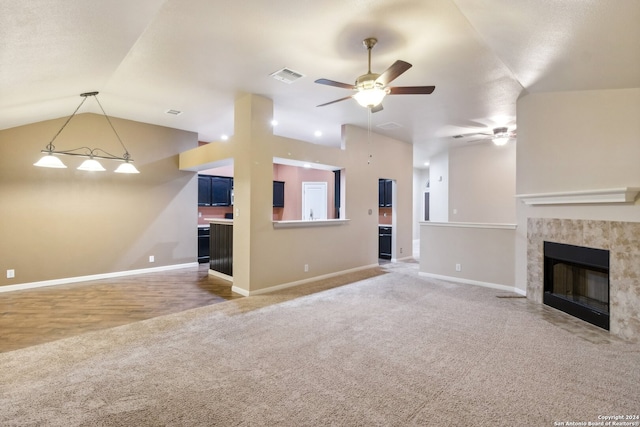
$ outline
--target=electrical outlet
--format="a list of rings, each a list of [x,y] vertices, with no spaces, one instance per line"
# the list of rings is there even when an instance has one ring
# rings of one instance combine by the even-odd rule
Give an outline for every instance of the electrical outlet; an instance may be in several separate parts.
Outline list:
[[[401,255],[403,252],[403,248],[399,248],[401,249],[399,251]]]
[[[458,272],[462,271],[461,270],[461,264],[457,263],[455,266],[455,270]]]
[[[306,264],[304,266],[304,272],[308,272],[309,270],[309,266],[310,265]]]
[[[152,254],[150,257],[149,255],[149,262],[151,263],[155,262],[155,258]]]
[[[15,278],[15,270],[13,269],[8,269],[6,273],[6,277],[9,279],[11,278]]]

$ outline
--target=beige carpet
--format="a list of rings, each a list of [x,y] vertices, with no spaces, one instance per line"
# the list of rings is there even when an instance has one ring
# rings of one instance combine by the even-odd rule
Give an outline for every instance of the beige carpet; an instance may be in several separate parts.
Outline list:
[[[93,426],[445,426],[553,426],[555,422],[597,422],[599,416],[640,414],[640,345],[617,340],[580,322],[590,340],[548,320],[545,309],[519,298],[496,298],[505,292],[418,277],[416,264],[392,264],[385,266],[387,274],[375,275],[358,282],[287,300],[286,293],[245,298],[11,352],[0,354],[0,425]]]

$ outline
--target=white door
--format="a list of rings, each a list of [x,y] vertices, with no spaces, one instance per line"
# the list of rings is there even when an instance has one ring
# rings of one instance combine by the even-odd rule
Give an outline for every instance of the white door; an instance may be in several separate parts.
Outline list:
[[[327,219],[327,182],[302,182],[302,220],[314,220]]]

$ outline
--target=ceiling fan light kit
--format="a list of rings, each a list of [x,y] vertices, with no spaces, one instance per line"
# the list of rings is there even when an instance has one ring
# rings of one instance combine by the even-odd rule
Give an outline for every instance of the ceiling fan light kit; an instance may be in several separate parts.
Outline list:
[[[367,73],[362,75],[357,78],[354,85],[339,82],[327,79],[317,79],[315,83],[357,91],[353,95],[318,105],[318,107],[329,105],[334,103],[353,98],[362,106],[371,110],[371,112],[376,112],[383,109],[381,104],[386,95],[427,94],[431,94],[434,90],[436,86],[393,87],[386,86],[413,66],[405,61],[398,60],[381,74],[371,73],[371,51],[377,42],[376,38],[371,37],[363,40],[363,44],[368,52],[368,69]]]
[[[383,101],[384,97],[388,94],[388,90],[378,87],[374,87],[369,89],[359,89],[358,93],[355,94],[354,97],[358,103],[360,105],[366,108],[372,108],[378,106]]]
[[[504,127],[494,128],[494,135],[492,139],[493,143],[498,146],[503,146],[509,141],[510,137],[508,132],[508,128]]]
[[[494,128],[492,133],[483,133],[483,132],[464,134],[454,135],[453,138],[458,139],[479,135],[482,137],[472,140],[465,142],[470,143],[491,139],[496,146],[503,146],[507,144],[510,139],[516,138],[516,130],[510,131],[509,132],[508,127],[498,127]]]
[[[131,162],[133,162],[128,151],[119,136],[105,112],[97,97],[98,91],[79,94],[83,98],[76,109],[41,152],[46,154],[33,166],[52,168],[68,168],[57,156],[60,155],[88,157],[77,169],[79,170],[97,172],[106,170],[96,159],[114,160],[124,162],[114,171],[118,173],[135,174],[139,172]],[[68,150],[56,150],[53,143],[58,136],[76,114],[88,97],[94,97],[100,108],[103,114],[124,150],[124,154],[120,156],[113,155],[104,150],[97,148],[81,147]]]

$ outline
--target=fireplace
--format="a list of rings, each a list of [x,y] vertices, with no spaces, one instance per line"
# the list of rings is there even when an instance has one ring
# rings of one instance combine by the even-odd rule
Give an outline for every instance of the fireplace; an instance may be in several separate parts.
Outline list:
[[[543,246],[544,260],[544,289],[543,300],[545,304],[565,312],[609,331],[609,250],[604,250],[545,241]]]

